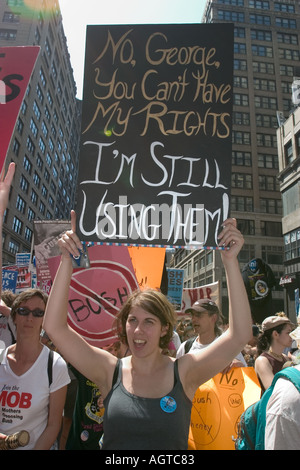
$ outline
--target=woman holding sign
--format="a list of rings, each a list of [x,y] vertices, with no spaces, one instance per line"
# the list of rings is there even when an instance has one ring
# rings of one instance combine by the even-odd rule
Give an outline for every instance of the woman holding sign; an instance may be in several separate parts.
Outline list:
[[[119,334],[123,342],[129,346],[132,355],[119,360],[108,352],[91,346],[67,325],[67,312],[69,287],[72,274],[72,261],[70,255],[78,256],[83,247],[75,232],[76,216],[72,210],[71,217],[71,230],[66,232],[58,242],[62,253],[60,264],[48,301],[44,324],[45,330],[66,359],[83,374],[98,385],[104,400],[105,411],[103,449],[126,450],[186,450],[188,446],[188,436],[192,401],[197,388],[226,367],[245,345],[251,336],[251,317],[249,305],[237,258],[244,242],[243,237],[237,229],[235,219],[229,219],[224,222],[222,231],[219,236],[223,262],[226,270],[230,305],[228,330],[208,347],[199,353],[185,355],[177,360],[161,353],[163,348],[169,341],[172,335],[175,318],[173,308],[164,295],[155,290],[147,290],[133,293],[122,307],[117,320]]]

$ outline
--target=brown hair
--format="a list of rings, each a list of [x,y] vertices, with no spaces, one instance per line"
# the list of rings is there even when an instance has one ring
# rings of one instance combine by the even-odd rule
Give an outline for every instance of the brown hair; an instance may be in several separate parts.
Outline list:
[[[11,316],[14,322],[16,314],[16,310],[20,305],[23,302],[25,302],[36,296],[40,298],[44,302],[45,306],[46,306],[48,298],[48,295],[43,291],[39,289],[26,289],[26,290],[17,295],[17,296],[14,301],[11,308]]]
[[[159,345],[162,349],[167,348],[171,340],[176,319],[173,305],[168,300],[164,294],[154,289],[146,289],[144,290],[138,290],[132,293],[128,298],[125,304],[123,305],[116,318],[116,327],[120,340],[128,346],[128,343],[126,333],[126,325],[127,319],[133,307],[138,306],[151,314],[155,315],[160,321],[163,326],[169,326],[165,336],[161,337]]]

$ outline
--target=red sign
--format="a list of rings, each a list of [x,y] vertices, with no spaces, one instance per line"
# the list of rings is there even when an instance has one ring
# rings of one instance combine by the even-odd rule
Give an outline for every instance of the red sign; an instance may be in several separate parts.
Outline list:
[[[37,58],[40,48],[39,46],[26,46],[22,47],[1,47],[0,50],[0,172],[2,169],[20,108]]]
[[[68,315],[68,321],[72,328],[82,336],[91,344],[98,347],[106,346],[114,342],[117,338],[114,323],[115,317],[122,305],[130,294],[139,287],[135,275],[127,247],[119,246],[102,246],[97,245],[88,248],[88,252],[90,260],[90,268],[82,269],[75,269],[72,276],[69,294]],[[53,280],[60,261],[60,256],[49,258],[48,260],[49,268]]]

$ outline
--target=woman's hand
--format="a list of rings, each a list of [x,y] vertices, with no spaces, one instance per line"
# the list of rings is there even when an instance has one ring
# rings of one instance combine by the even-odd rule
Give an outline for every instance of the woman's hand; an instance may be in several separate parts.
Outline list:
[[[80,256],[80,252],[82,251],[82,245],[76,233],[76,213],[72,209],[71,214],[71,230],[65,232],[59,240],[58,243],[63,257],[70,258],[70,254],[76,258],[76,257]]]
[[[241,233],[237,228],[237,223],[235,218],[229,218],[223,222],[223,228],[221,232],[218,237],[219,241],[219,246],[224,248],[221,253],[223,261],[231,259],[236,258],[242,247],[244,243],[244,239]]]

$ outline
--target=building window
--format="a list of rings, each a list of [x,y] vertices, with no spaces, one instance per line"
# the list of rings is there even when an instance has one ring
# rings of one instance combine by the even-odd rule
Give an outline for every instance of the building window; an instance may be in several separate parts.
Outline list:
[[[262,249],[262,257],[268,265],[269,264],[273,264],[282,265],[283,263],[283,248],[280,246],[264,246],[263,244]]]
[[[28,192],[29,184],[25,177],[22,175],[21,174],[20,183],[20,188],[21,188],[23,192],[27,194]]]
[[[250,19],[250,23],[255,24],[271,26],[271,20],[270,16],[264,15],[254,14],[250,14],[249,19]]]
[[[288,189],[282,192],[283,211],[283,215],[284,217],[300,209],[300,189],[299,182],[297,182],[289,187]]]
[[[9,241],[9,245],[8,249],[10,253],[15,254],[19,252],[20,251],[20,247],[19,243],[12,239]]]
[[[25,240],[29,242],[30,243],[31,243],[33,234],[33,232],[30,228],[26,226],[24,232],[24,236]]]
[[[253,45],[251,46],[252,54],[255,56],[265,57],[272,58],[273,56],[273,51],[272,47],[263,46],[259,45]]]
[[[237,226],[238,230],[240,230],[243,235],[255,235],[255,222],[254,220],[250,220],[238,219],[237,222]]]
[[[277,27],[281,27],[289,29],[296,29],[297,27],[297,23],[295,19],[285,18],[280,17],[276,17],[275,20],[275,24]]]
[[[257,73],[261,73],[274,75],[274,64],[272,63],[260,62],[254,61],[253,64],[253,71]]]
[[[255,245],[245,244],[244,245],[242,249],[239,254],[239,259],[240,263],[248,263],[251,259],[255,258]]]
[[[279,48],[279,58],[281,59],[288,60],[299,61],[300,55],[299,57],[299,52],[298,50],[286,49]]]
[[[243,22],[245,21],[245,17],[244,13],[235,11],[218,10],[218,19],[221,20],[236,22]]]
[[[269,10],[270,8],[270,6],[269,1],[263,0],[249,0],[249,8],[262,9]]]
[[[241,27],[234,27],[234,37],[239,38],[244,38],[246,37],[245,28]]]
[[[248,94],[244,94],[234,93],[233,97],[234,101],[234,105],[241,106],[248,106],[249,104],[249,99]]]
[[[300,157],[300,132],[298,132],[295,136],[296,148],[296,150],[297,154],[296,152],[297,157]]]
[[[277,41],[280,43],[289,44],[298,45],[298,37],[296,34],[292,34],[277,32]]]
[[[279,167],[278,161],[278,157],[277,155],[265,154],[258,154],[258,167],[261,168],[274,169],[278,169]]]
[[[253,185],[252,184],[252,176],[251,174],[237,173],[233,173],[232,176],[232,186],[233,188],[248,189],[252,189]]]
[[[11,41],[15,41],[17,36],[17,30],[9,29],[4,29],[0,28],[0,40]]]
[[[269,191],[279,191],[279,189],[277,179],[275,176],[259,175],[259,188],[260,190]]]
[[[33,177],[34,184],[39,188],[41,180],[41,179],[37,172],[35,170]]]
[[[261,30],[251,29],[251,39],[256,40],[272,41],[272,35],[271,31],[267,31]]]
[[[273,115],[269,115],[257,114],[256,117],[256,125],[259,127],[278,128],[278,124],[276,116],[272,114]]]
[[[277,11],[285,12],[290,13],[295,13],[295,6],[291,4],[284,3],[274,2],[274,10]]]
[[[249,89],[248,88],[248,79],[247,77],[239,76],[234,76],[234,87],[243,88]]]
[[[264,79],[258,78],[254,78],[254,88],[255,90],[270,91],[276,91],[276,84],[275,80]]]
[[[17,198],[16,207],[19,212],[23,214],[25,213],[26,203],[24,199],[20,196],[18,194]]]
[[[29,221],[31,221],[35,219],[35,213],[29,206],[28,211],[27,217]]]
[[[260,198],[260,204],[261,212],[271,214],[277,214],[281,215],[282,213],[282,204],[281,199],[264,198]]]
[[[243,59],[234,59],[233,66],[234,70],[247,71],[247,61]]]
[[[255,95],[254,100],[255,107],[259,108],[270,109],[277,109],[277,99],[272,97],[256,96]]]
[[[293,158],[293,147],[292,140],[291,140],[286,144],[284,145],[284,149],[285,161],[286,165],[287,165],[292,162]]]
[[[30,176],[31,174],[32,168],[32,164],[28,157],[25,154],[24,158],[23,163],[24,170],[25,169]]]
[[[240,112],[234,111],[233,114],[233,124],[238,125],[250,125],[250,114],[245,112]]]
[[[250,133],[248,132],[236,131],[232,131],[232,143],[235,144],[246,145],[250,145],[251,143]]]
[[[233,151],[232,154],[232,164],[235,165],[240,166],[244,166],[251,167],[252,163],[251,154],[250,152],[237,151]]]
[[[37,193],[32,189],[31,192],[31,201],[35,206],[37,205],[38,197]]]
[[[238,196],[232,196],[231,199],[231,207],[233,211],[252,212],[253,212],[253,199],[252,197]]]
[[[20,21],[20,14],[17,13],[7,12],[8,11],[4,12],[3,19],[2,21],[8,23],[19,23]]]
[[[19,219],[15,216],[13,220],[12,228],[15,233],[20,234],[21,234],[22,230],[22,223],[20,219]]]
[[[276,135],[270,134],[260,133],[258,133],[256,134],[257,138],[257,145],[259,146],[268,147],[272,147],[276,148],[277,146],[277,140]]]
[[[278,237],[282,237],[282,226],[281,222],[263,221],[261,221],[261,235],[265,236]]]
[[[234,43],[234,53],[237,54],[246,54],[246,44],[242,43]]]

